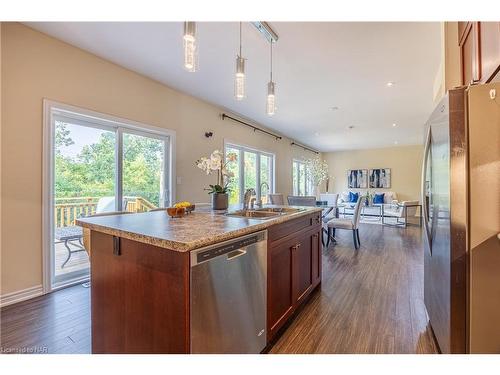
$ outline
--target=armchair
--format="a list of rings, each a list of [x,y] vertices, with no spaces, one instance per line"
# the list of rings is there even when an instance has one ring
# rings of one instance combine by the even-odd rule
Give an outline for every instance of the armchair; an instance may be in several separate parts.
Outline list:
[[[384,205],[383,210],[382,223],[386,225],[391,225],[402,226],[406,227],[408,224],[408,218],[416,216],[418,208],[421,207],[419,201],[404,201],[397,204],[393,203],[389,205]],[[396,224],[386,223],[383,219],[388,217],[396,218]],[[421,227],[422,221],[421,216],[419,216],[419,224]],[[400,220],[404,218],[404,222]]]

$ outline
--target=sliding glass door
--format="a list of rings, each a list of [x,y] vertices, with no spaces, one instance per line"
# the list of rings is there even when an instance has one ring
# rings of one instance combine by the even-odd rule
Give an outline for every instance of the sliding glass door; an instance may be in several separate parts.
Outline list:
[[[102,208],[110,205],[114,208],[116,185],[116,163],[115,159],[116,135],[112,128],[99,127],[94,124],[74,121],[61,117],[56,117],[54,129],[54,149],[53,216],[53,253],[52,276],[53,284],[61,283],[66,280],[88,276],[89,264],[87,252],[83,249],[82,238],[82,229],[74,224],[77,218],[94,214],[98,205]]]
[[[142,212],[169,205],[169,136],[125,127],[121,124],[78,115],[74,113],[68,115],[56,112],[51,115],[52,171],[52,183],[51,264],[51,287],[55,288],[87,278],[89,273],[89,259],[82,242],[82,228],[76,225],[75,220],[81,217],[115,211]]]

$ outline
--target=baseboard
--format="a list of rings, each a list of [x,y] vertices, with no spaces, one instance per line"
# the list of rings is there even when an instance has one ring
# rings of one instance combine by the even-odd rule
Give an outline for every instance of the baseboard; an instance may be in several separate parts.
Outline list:
[[[39,296],[43,294],[43,288],[41,284],[36,286],[32,287],[21,290],[5,294],[0,296],[0,307],[4,307],[13,304]]]

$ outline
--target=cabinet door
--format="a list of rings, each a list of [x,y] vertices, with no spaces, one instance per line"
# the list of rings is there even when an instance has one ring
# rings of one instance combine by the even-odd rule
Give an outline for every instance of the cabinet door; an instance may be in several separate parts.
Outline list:
[[[500,22],[479,22],[479,38],[480,48],[481,78],[481,82],[489,82],[500,68]]]
[[[322,268],[322,244],[320,239],[321,233],[321,228],[318,232],[312,233],[310,238],[312,247],[312,273],[313,287],[317,286],[321,282]]]
[[[467,85],[471,83],[477,82],[481,79],[481,75],[479,51],[479,29],[478,22],[468,22],[463,28],[463,34],[459,42],[461,55],[462,84]]]
[[[299,236],[299,241],[292,247],[294,271],[293,278],[294,299],[297,305],[301,303],[313,286],[313,239],[311,231]]]
[[[293,284],[293,267],[292,254],[294,247],[297,243],[297,237],[279,242],[271,243],[268,252],[268,336],[270,339],[284,323],[292,311],[294,304],[294,298],[292,286]]]

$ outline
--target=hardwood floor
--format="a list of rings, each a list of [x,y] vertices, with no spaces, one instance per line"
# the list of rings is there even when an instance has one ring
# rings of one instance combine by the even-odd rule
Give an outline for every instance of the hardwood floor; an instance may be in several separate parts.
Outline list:
[[[362,224],[360,229],[361,247],[358,251],[354,250],[350,231],[337,231],[338,243],[323,250],[323,279],[321,289],[314,293],[309,301],[270,349],[270,353],[436,353],[437,351],[427,320],[423,299],[423,254],[419,227],[397,228],[371,224]],[[79,285],[21,303],[3,308],[1,312],[1,347],[3,352],[22,350],[52,353],[90,353],[90,290]]]
[[[337,244],[323,250],[323,278],[321,290],[314,294],[309,302],[270,350],[271,353],[436,353],[437,349],[428,323],[423,298],[423,252],[419,227],[398,228],[373,224],[362,224],[360,229],[361,247],[357,252],[353,247],[351,232],[338,230],[336,234],[338,240]]]
[[[90,353],[91,342],[90,317],[90,289],[78,285],[13,305],[2,308],[0,319],[1,349],[0,353]]]

